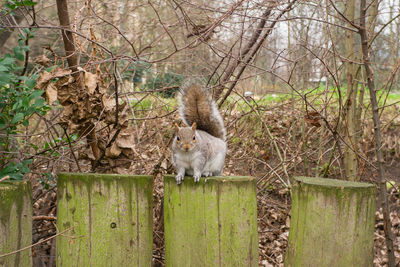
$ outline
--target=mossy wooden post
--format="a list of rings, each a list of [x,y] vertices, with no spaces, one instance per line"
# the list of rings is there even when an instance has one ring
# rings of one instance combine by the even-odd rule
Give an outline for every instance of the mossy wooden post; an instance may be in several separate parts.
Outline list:
[[[64,235],[57,237],[57,266],[151,266],[153,241],[152,236],[152,200],[153,180],[152,176],[140,176],[97,174],[81,174],[63,173],[58,175],[58,190],[57,223],[60,232],[69,229]]]
[[[288,249],[285,261],[285,267],[314,266],[318,267],[325,266],[333,267],[362,266],[373,266],[373,251],[374,223],[376,203],[376,187],[371,184],[321,178],[295,177],[292,194],[292,205]]]
[[[258,243],[257,220],[256,181],[254,177],[214,177],[202,178],[195,184],[192,177],[186,177],[182,184],[177,185],[174,176],[165,176],[164,181],[164,219],[165,241],[165,266],[181,267],[186,266],[258,266]]]
[[[4,267],[13,266],[32,266],[32,258],[31,249],[26,249],[20,252],[3,257],[1,256],[29,246],[32,244],[32,191],[29,181],[22,181],[4,182],[4,181],[0,183],[0,266]]]

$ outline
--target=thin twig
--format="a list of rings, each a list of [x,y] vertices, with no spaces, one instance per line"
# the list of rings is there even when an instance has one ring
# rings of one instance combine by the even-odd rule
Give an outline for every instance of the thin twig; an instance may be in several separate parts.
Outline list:
[[[0,258],[1,258],[15,254],[20,252],[31,248],[40,244],[48,241],[56,237],[65,233],[66,232],[71,230],[72,228],[73,227],[66,229],[65,230],[50,237],[46,239],[40,241],[36,243],[26,247],[1,255],[0,254]]]
[[[10,178],[7,174],[5,177],[4,175],[4,177],[0,179],[0,182],[2,182]]]

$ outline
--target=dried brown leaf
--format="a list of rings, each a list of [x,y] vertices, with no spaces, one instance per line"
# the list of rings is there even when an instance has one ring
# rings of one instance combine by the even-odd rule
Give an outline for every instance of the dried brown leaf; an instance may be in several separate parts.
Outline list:
[[[312,125],[310,126],[320,127],[321,125],[319,121],[321,118],[320,114],[317,112],[310,112],[304,116],[304,118],[307,124]]]
[[[74,109],[73,111],[73,106],[71,105],[66,105],[68,106],[64,106],[63,111],[63,116],[68,117],[70,117],[73,113]]]
[[[111,111],[115,106],[115,100],[111,97],[105,94],[105,95],[102,96],[102,103],[106,112]]]
[[[52,60],[48,59],[45,55],[41,55],[39,56],[38,56],[34,59],[34,63],[42,65],[46,67],[48,67],[50,65],[51,61]]]
[[[57,68],[49,72],[45,71],[40,74],[38,79],[36,87],[40,90],[44,90],[48,82],[50,82],[52,79],[59,78],[69,75],[71,72],[71,70]]]
[[[160,167],[166,170],[168,166],[167,161],[168,160],[164,159],[161,164]]]
[[[122,130],[116,140],[116,144],[121,148],[129,148],[133,149],[135,145],[134,144],[134,137],[132,133],[133,133],[133,129],[129,128]]]
[[[95,91],[97,86],[97,75],[89,72],[85,72],[84,79],[84,83],[86,87],[89,94],[94,94]]]
[[[112,146],[107,148],[105,153],[106,157],[112,158],[116,158],[120,155],[122,151],[118,146],[116,143],[117,142],[115,142],[111,145]]]
[[[135,153],[134,149],[130,148],[122,148],[122,154],[126,156],[128,158],[133,158],[133,157]]]
[[[46,89],[46,96],[49,104],[52,105],[57,99],[57,88],[51,83],[49,83]]]
[[[122,174],[126,175],[131,174],[130,170],[125,168],[119,167],[117,167],[116,169],[115,167],[116,173],[121,174]]]
[[[36,87],[41,90],[43,90],[46,85],[52,78],[52,77],[51,73],[45,71],[40,74],[38,79],[37,82]]]
[[[54,77],[52,77],[53,79],[56,78],[60,78],[65,76],[69,76],[67,75],[71,74],[71,70],[67,69],[57,68],[53,70],[49,73]]]

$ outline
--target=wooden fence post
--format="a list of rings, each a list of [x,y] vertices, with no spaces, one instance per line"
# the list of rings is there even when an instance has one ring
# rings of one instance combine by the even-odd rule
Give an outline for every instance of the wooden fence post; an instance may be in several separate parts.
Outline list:
[[[57,266],[151,266],[153,241],[152,236],[152,201],[153,177],[147,176],[114,175],[106,174],[81,174],[63,173],[58,175],[58,190],[57,225],[60,232],[68,229],[72,229],[61,236],[57,237]]]
[[[257,220],[256,181],[254,177],[217,177],[201,178],[200,183],[194,183],[193,177],[186,177],[182,185],[177,185],[173,175],[164,176],[164,220],[165,242],[165,260],[166,266],[258,266],[258,243]]]
[[[0,266],[32,266],[32,254],[30,248],[7,256],[2,256],[17,250],[32,245],[32,193],[31,186],[29,181],[20,181],[4,182],[0,182]]]
[[[376,204],[376,187],[372,184],[330,179],[305,177],[295,177],[292,194],[292,203],[288,250],[285,261],[285,266],[289,267],[304,266],[328,266],[332,267],[355,266],[373,266],[373,260],[374,254],[373,249],[374,223]]]

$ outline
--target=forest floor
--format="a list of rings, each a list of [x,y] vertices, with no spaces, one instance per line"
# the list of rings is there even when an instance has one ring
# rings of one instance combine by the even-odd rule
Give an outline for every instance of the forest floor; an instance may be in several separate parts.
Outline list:
[[[328,165],[329,169],[323,163],[331,159],[329,152],[334,142],[331,134],[324,128],[314,122],[310,123],[304,120],[304,113],[300,108],[293,110],[290,102],[284,99],[275,103],[272,108],[259,109],[260,115],[256,116],[247,109],[242,109],[239,102],[228,102],[224,116],[228,134],[228,145],[229,149],[223,175],[250,175],[258,178],[258,220],[259,242],[259,266],[283,266],[290,224],[290,212],[291,204],[289,191],[283,184],[286,180],[283,165],[291,177],[296,175],[309,176],[318,176],[324,173],[330,178],[341,178],[339,163],[336,159]],[[153,256],[154,266],[164,266],[163,216],[162,207],[163,185],[162,176],[167,173],[173,173],[168,147],[173,136],[173,122],[178,121],[177,113],[159,120],[142,121],[138,126],[141,137],[140,157],[133,159],[130,168],[120,173],[139,173],[155,175],[154,204],[154,247]],[[400,258],[400,202],[399,198],[400,166],[399,135],[398,127],[400,120],[397,106],[392,106],[387,113],[382,114],[385,163],[387,181],[397,184],[389,189],[389,201],[394,235],[395,253],[398,263]],[[42,215],[56,216],[56,181],[44,180],[38,174],[46,171],[50,165],[38,164],[29,177],[33,182],[34,216]],[[383,217],[381,211],[377,209],[374,240],[375,248],[374,266],[387,266],[386,248],[383,227]],[[55,266],[55,244],[54,239],[33,248],[34,266]],[[36,219],[34,223],[33,241],[37,242],[56,234],[55,220]],[[364,123],[364,136],[360,143],[360,149],[362,156],[374,162],[373,128],[370,123]],[[362,181],[376,183],[376,173],[369,164],[360,161],[360,176]],[[52,163],[54,173],[65,171],[77,171],[73,160],[60,161]],[[76,151],[83,172],[90,172],[90,161],[79,157],[80,152]],[[285,163],[280,165],[280,159],[274,148],[273,141],[280,147]],[[328,118],[330,122],[334,121],[334,110]],[[266,124],[272,136],[266,135]],[[82,145],[81,150],[88,149]]]

